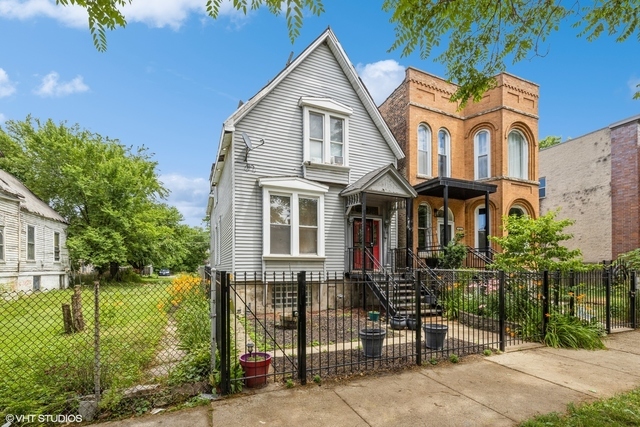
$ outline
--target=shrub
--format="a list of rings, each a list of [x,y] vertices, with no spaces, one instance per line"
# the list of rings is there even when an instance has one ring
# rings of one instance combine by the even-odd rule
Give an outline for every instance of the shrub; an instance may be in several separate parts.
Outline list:
[[[594,321],[589,322],[573,316],[564,315],[559,313],[553,313],[550,316],[544,341],[547,346],[558,348],[580,348],[593,350],[606,348],[602,340],[603,332],[602,326],[598,323]]]

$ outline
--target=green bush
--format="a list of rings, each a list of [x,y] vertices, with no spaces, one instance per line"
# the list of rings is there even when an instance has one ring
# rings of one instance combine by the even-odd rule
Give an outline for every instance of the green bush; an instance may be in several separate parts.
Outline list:
[[[550,315],[544,340],[545,345],[556,348],[580,348],[593,350],[606,348],[602,340],[603,334],[603,329],[601,325],[595,321],[589,322],[573,316],[565,315],[558,313],[554,313]]]

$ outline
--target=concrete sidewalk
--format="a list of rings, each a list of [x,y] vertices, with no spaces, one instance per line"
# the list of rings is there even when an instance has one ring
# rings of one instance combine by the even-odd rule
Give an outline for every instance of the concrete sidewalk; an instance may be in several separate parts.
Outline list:
[[[540,347],[490,356],[473,356],[464,358],[457,364],[446,363],[380,376],[367,376],[336,384],[297,386],[289,390],[279,386],[214,401],[208,406],[100,424],[105,427],[200,426],[230,427],[237,426],[434,426],[512,426],[535,415],[556,411],[564,412],[569,402],[583,402],[608,397],[640,386],[640,330],[611,334],[606,340],[607,350],[598,351],[553,349]]]

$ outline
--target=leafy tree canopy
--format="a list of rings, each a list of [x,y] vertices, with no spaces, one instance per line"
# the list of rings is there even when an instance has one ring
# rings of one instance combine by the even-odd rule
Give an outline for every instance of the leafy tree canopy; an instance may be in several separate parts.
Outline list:
[[[492,267],[507,271],[531,271],[580,270],[586,268],[582,262],[580,250],[570,250],[560,243],[573,237],[573,235],[565,232],[565,228],[573,224],[573,220],[568,219],[556,220],[557,211],[552,211],[536,219],[524,215],[520,216],[512,215],[503,217],[503,228],[507,233],[504,237],[490,235],[489,239],[502,247],[502,253],[496,254]]]
[[[391,21],[395,26],[396,39],[390,50],[400,49],[404,56],[418,49],[423,60],[428,58],[444,39],[449,44],[435,59],[445,65],[447,79],[460,85],[452,99],[463,105],[470,99],[479,100],[484,93],[495,85],[495,75],[505,70],[508,62],[513,63],[535,56],[545,56],[548,50],[547,39],[563,25],[571,25],[580,36],[592,41],[604,34],[615,37],[618,43],[634,37],[640,41],[640,1],[629,0],[581,2],[556,0],[458,0],[385,0],[382,9],[391,13]],[[134,0],[55,0],[62,5],[76,5],[86,8],[89,17],[88,22],[95,46],[100,52],[107,49],[106,30],[126,26],[126,20],[120,9]],[[232,0],[232,6],[242,13],[265,6],[275,15],[285,14],[290,37],[293,43],[302,26],[305,9],[317,16],[324,12],[323,0]],[[222,0],[206,0],[206,11],[214,19],[218,18]],[[640,90],[633,97],[640,100]]]
[[[561,137],[557,136],[547,136],[539,141],[539,149],[547,148],[561,143]]]
[[[64,124],[57,125],[50,120],[43,123],[28,116],[25,121],[8,121],[0,132],[0,168],[13,174],[69,222],[67,243],[72,261],[82,260],[93,265],[101,272],[111,267],[113,275],[119,265],[127,263],[137,267],[152,264],[167,266],[182,265],[190,255],[190,242],[182,240],[193,237],[183,230],[181,214],[176,209],[159,202],[169,193],[158,180],[156,165],[146,148],[125,147],[117,141],[80,129],[78,125],[69,127]]]

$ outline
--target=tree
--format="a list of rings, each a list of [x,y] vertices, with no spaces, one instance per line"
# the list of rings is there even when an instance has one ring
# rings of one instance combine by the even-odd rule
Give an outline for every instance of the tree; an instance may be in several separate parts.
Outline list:
[[[119,9],[133,2],[133,0],[56,0],[56,3],[64,6],[75,5],[85,8],[88,14],[88,23],[94,44],[99,51],[107,51],[106,29],[113,30],[118,27],[126,27],[126,18]],[[266,6],[272,14],[279,16],[284,9],[290,38],[292,43],[299,34],[299,30],[302,26],[304,10],[308,9],[314,14],[319,16],[324,10],[322,0],[249,0],[237,0],[233,0],[233,8],[246,14],[249,9],[253,10]],[[206,10],[208,15],[214,19],[218,18],[221,5],[228,0],[206,0]]]
[[[428,58],[444,39],[448,39],[448,46],[435,60],[445,65],[447,79],[459,84],[458,89],[451,99],[463,106],[471,99],[479,100],[486,91],[495,85],[495,75],[505,70],[507,61],[515,63],[532,56],[545,56],[548,49],[547,38],[565,23],[575,28],[578,35],[592,41],[604,34],[615,37],[619,43],[635,35],[640,42],[640,3],[636,0],[599,1],[582,3],[570,2],[566,7],[561,0],[466,0],[462,1],[444,0],[385,0],[382,9],[392,14],[390,21],[395,24],[396,40],[390,50],[401,49],[403,55],[408,55],[418,48],[423,59]],[[89,26],[96,48],[100,51],[106,50],[107,44],[105,29],[127,26],[125,18],[118,8],[133,2],[133,0],[55,0],[62,5],[77,5],[85,8],[89,16]],[[257,9],[265,5],[275,16],[285,11],[290,37],[293,43],[302,25],[305,8],[317,16],[324,12],[323,0],[233,0],[233,8],[246,14],[248,9]],[[223,0],[206,0],[206,11],[212,18],[217,19]],[[640,89],[633,97],[640,100]]]
[[[69,222],[67,244],[73,261],[83,260],[93,265],[101,273],[110,267],[113,275],[119,265],[131,259],[138,260],[149,254],[150,260],[162,252],[150,247],[154,239],[168,230],[158,227],[162,221],[174,227],[182,218],[178,212],[157,205],[157,200],[166,197],[167,191],[158,180],[155,163],[144,147],[135,150],[120,144],[114,140],[80,129],[78,125],[69,128],[64,124],[56,125],[50,119],[44,123],[29,117],[24,121],[7,121],[4,129],[0,129],[0,151],[6,155],[0,159],[0,167],[16,174],[36,195],[49,204]]]
[[[565,232],[565,228],[573,224],[573,220],[568,219],[556,220],[558,211],[551,211],[536,219],[524,215],[520,216],[512,215],[503,217],[503,229],[508,233],[504,236],[489,236],[490,240],[500,245],[503,252],[496,255],[492,267],[498,269],[508,271],[534,271],[577,270],[584,269],[580,250],[570,250],[560,243],[573,237],[573,235]]]
[[[561,143],[561,137],[557,136],[547,136],[539,141],[539,149],[547,148]]]

